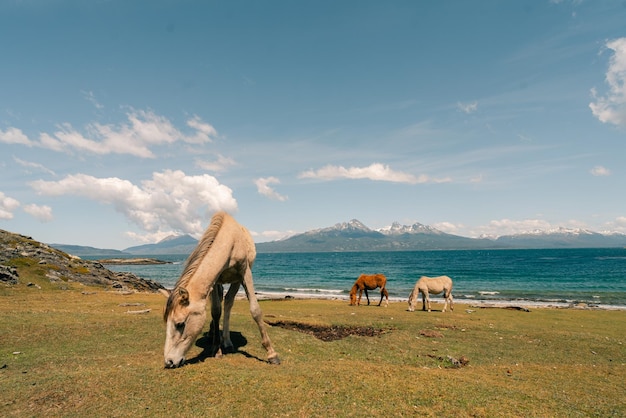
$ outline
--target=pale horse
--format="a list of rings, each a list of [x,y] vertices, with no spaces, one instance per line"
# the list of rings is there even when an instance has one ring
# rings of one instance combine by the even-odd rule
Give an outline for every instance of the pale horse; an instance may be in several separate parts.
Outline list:
[[[251,270],[256,256],[255,245],[248,231],[225,212],[219,212],[212,217],[210,224],[194,251],[189,257],[182,273],[173,290],[165,292],[168,297],[164,312],[164,320],[166,324],[166,337],[164,349],[165,368],[174,368],[184,365],[185,355],[203,328],[206,318],[206,306],[209,295],[211,298],[212,334],[211,348],[216,357],[222,356],[222,345],[226,351],[233,349],[229,328],[230,313],[237,292],[242,284],[248,299],[252,316],[256,322],[262,338],[262,344],[267,351],[269,364],[280,364],[280,359],[272,346],[254,289]],[[224,315],[222,341],[220,340],[219,323],[222,308],[223,284],[231,284],[224,300]]]
[[[452,291],[453,283],[451,278],[447,276],[430,277],[422,276],[416,283],[412,292],[410,293],[408,303],[410,312],[414,311],[416,306],[419,293],[422,293],[422,299],[423,305],[422,310],[426,310],[427,305],[429,313],[431,310],[429,294],[438,294],[443,292],[444,300],[444,304],[442,312],[446,312],[446,307],[449,303],[450,310],[453,310],[453,302]]]

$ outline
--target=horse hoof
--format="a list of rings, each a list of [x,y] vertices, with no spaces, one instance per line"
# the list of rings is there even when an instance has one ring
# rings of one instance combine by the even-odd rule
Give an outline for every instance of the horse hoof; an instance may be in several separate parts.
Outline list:
[[[268,362],[273,365],[280,365],[281,363],[281,362],[278,356],[267,359],[269,360],[268,361]]]

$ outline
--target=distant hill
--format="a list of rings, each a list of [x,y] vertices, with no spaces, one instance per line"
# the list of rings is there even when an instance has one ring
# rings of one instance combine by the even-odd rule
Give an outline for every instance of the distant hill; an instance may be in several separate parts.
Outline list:
[[[626,234],[603,234],[586,230],[561,228],[548,231],[535,231],[523,234],[502,236],[495,238],[469,238],[445,233],[435,228],[417,223],[409,226],[394,223],[390,226],[376,230],[372,230],[354,218],[349,222],[340,223],[331,227],[313,230],[282,240],[256,244],[257,251],[261,253],[282,252],[331,252],[354,251],[392,251],[490,249],[573,248],[595,248],[626,247]]]
[[[183,235],[181,236],[171,236],[164,239],[155,244],[148,244],[130,247],[123,250],[126,253],[137,255],[153,255],[176,254],[183,254],[188,255],[194,250],[199,241],[189,235]]]
[[[557,228],[557,229],[545,231],[537,231],[514,235],[501,236],[495,239],[496,242],[509,247],[518,248],[599,248],[622,247],[626,247],[626,235],[618,233],[604,234],[583,229],[577,229]]]
[[[79,257],[92,256],[119,256],[130,255],[122,251],[111,249],[103,249],[86,246],[73,245],[57,244],[48,244],[53,248],[57,249],[66,253],[74,255]]]

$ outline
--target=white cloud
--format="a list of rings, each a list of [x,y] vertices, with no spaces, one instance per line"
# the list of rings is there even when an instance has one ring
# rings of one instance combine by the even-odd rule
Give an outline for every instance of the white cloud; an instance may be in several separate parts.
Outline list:
[[[221,156],[223,155],[218,155],[217,161],[211,161],[213,162],[198,160],[194,161],[196,166],[205,170],[216,172],[221,172],[227,170],[228,168],[237,164],[232,158]]]
[[[492,220],[487,225],[474,228],[473,227],[468,236],[475,237],[481,236],[496,237],[504,235],[510,235],[524,233],[539,230],[547,230],[553,227],[550,223],[544,220],[536,219],[516,220],[502,219],[500,220]]]
[[[31,168],[48,173],[48,174],[55,175],[54,171],[51,170],[41,164],[33,162],[22,160],[14,156],[13,158],[15,162],[24,167],[29,169]]]
[[[477,111],[478,107],[478,102],[474,101],[475,102],[465,103],[457,102],[457,105],[458,109],[467,114],[473,113],[473,112]]]
[[[0,219],[8,220],[13,218],[13,213],[20,205],[19,201],[13,198],[7,196],[2,192],[0,192]]]
[[[193,132],[186,134],[177,129],[167,118],[158,115],[151,111],[146,111],[132,109],[126,113],[127,122],[118,124],[109,124],[105,125],[95,122],[87,125],[84,133],[77,130],[69,123],[59,124],[56,131],[51,133],[45,132],[41,133],[38,141],[32,141],[18,129],[10,128],[6,131],[0,131],[0,142],[15,143],[31,146],[37,146],[60,152],[85,152],[102,155],[109,154],[128,154],[143,158],[155,158],[151,146],[176,143],[180,141],[192,144],[199,144],[211,142],[211,137],[217,135],[216,130],[210,125],[204,122],[196,115],[186,122]]]
[[[95,97],[94,93],[91,91],[81,91],[86,100],[93,104],[96,109],[103,109],[104,107],[103,105],[99,103]]]
[[[257,240],[258,242],[273,241],[280,240],[288,238],[297,234],[298,232],[290,230],[288,231],[283,231],[267,230],[269,231],[264,231],[260,233],[252,232],[251,233]]]
[[[39,220],[43,222],[47,222],[53,220],[52,210],[50,206],[44,205],[41,206],[33,204],[29,204],[24,206],[23,210],[27,213]]]
[[[596,166],[590,170],[590,173],[594,176],[609,176],[610,174],[610,170],[602,166]]]
[[[460,232],[464,227],[463,225],[456,225],[450,222],[439,222],[441,223],[436,223],[432,225],[435,228],[441,231],[446,233],[458,235]]]
[[[29,140],[29,139],[21,130],[16,128],[10,127],[6,131],[0,130],[0,142],[11,144],[18,144],[25,145],[30,147],[33,146],[33,142]]]
[[[614,52],[609,61],[609,67],[606,74],[605,80],[609,87],[609,91],[603,96],[599,95],[594,87],[591,92],[595,102],[591,102],[589,106],[594,116],[604,123],[609,123],[626,128],[626,38],[619,38],[606,43],[606,48]]]
[[[187,121],[187,125],[192,128],[196,130],[196,134],[187,138],[186,142],[197,144],[207,143],[212,141],[211,137],[217,136],[217,132],[213,126],[202,121],[201,118],[196,115]]]
[[[232,212],[237,210],[237,201],[233,198],[231,189],[219,183],[217,179],[209,175],[189,176],[179,170],[167,170],[153,173],[151,180],[143,180],[140,185],[136,185],[127,180],[114,177],[110,178],[98,178],[83,174],[70,175],[59,181],[35,181],[29,185],[40,194],[51,196],[74,195],[84,197],[97,202],[113,205],[116,211],[120,212],[130,221],[145,231],[153,234],[166,231],[175,231],[192,234],[201,234],[206,227],[211,213],[220,210]]]
[[[436,179],[426,175],[421,175],[417,177],[411,174],[394,171],[387,166],[379,163],[374,163],[366,167],[353,167],[347,168],[340,166],[336,166],[328,165],[318,170],[309,170],[299,174],[298,178],[307,178],[327,180],[333,180],[341,178],[352,179],[367,179],[371,180],[413,184],[434,182],[439,183],[452,181],[448,178]]]
[[[278,178],[272,177],[266,178],[260,178],[253,180],[257,188],[258,193],[271,199],[280,200],[278,201],[283,201],[287,200],[287,197],[280,194],[273,189],[269,184],[279,184],[280,182]]]

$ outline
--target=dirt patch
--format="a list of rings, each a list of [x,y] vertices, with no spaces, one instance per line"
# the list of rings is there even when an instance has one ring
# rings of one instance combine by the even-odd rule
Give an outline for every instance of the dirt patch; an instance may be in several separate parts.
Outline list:
[[[356,326],[352,327],[348,326],[333,325],[329,326],[308,324],[290,321],[265,321],[271,325],[308,334],[313,336],[323,341],[333,341],[342,339],[351,335],[372,337],[380,335],[391,330],[392,329],[383,329],[371,327],[364,327]]]
[[[425,329],[420,331],[419,334],[420,335],[424,337],[431,338],[443,338],[444,336],[441,332],[434,330]]]

